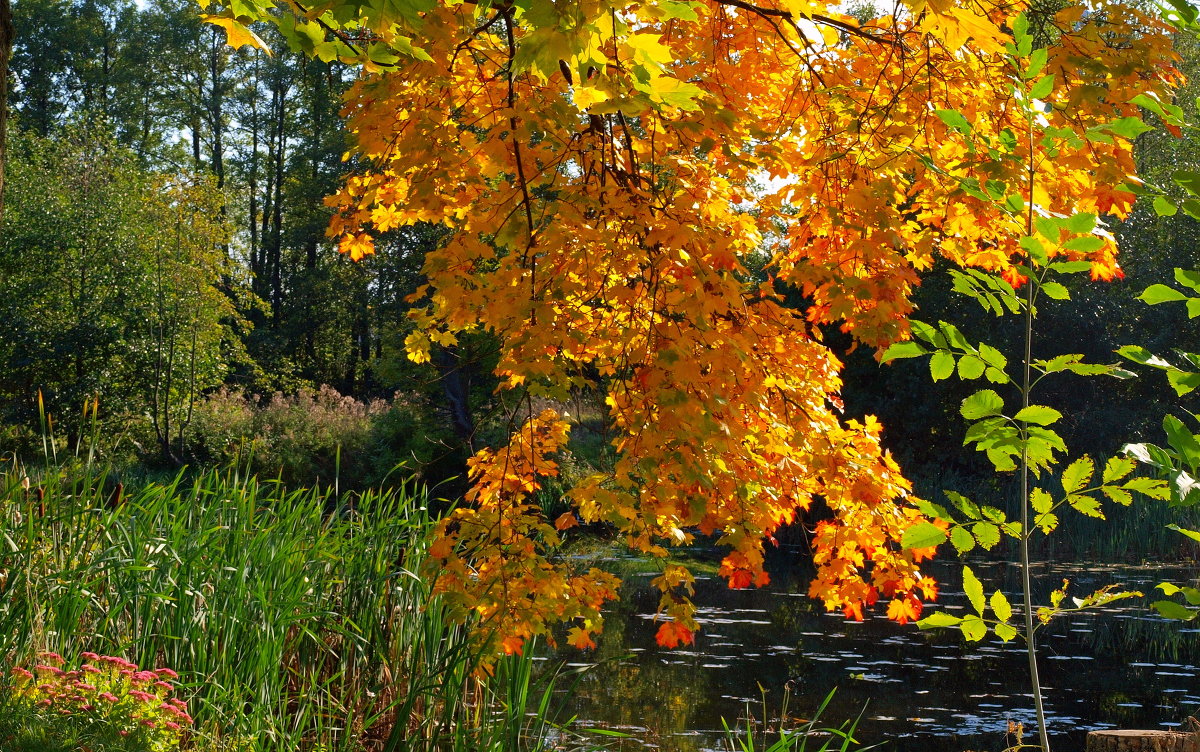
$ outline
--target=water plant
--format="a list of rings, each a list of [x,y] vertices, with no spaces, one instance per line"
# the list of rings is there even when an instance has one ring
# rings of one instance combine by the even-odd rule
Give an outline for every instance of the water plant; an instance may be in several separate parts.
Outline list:
[[[820,719],[833,698],[836,691],[831,689],[809,719],[802,721],[794,728],[783,728],[784,721],[788,716],[790,693],[786,687],[780,713],[780,722],[775,734],[770,734],[769,724],[764,720],[757,728],[747,705],[744,729],[731,727],[722,719],[725,742],[730,752],[864,752],[880,745],[862,746],[854,735],[861,717],[841,723],[837,728],[820,726]],[[764,718],[768,717],[767,703],[764,689],[762,703]]]

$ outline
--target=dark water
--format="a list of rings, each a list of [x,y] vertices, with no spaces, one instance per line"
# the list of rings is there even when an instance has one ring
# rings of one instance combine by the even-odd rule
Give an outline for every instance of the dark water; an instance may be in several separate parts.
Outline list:
[[[982,643],[965,644],[958,630],[919,631],[913,624],[900,626],[879,616],[855,623],[827,613],[805,595],[807,577],[782,578],[766,590],[729,591],[722,580],[698,577],[696,599],[703,631],[689,650],[664,650],[654,646],[656,595],[648,588],[650,574],[626,576],[627,593],[621,607],[608,618],[598,652],[583,657],[600,663],[575,686],[569,704],[584,725],[629,732],[635,739],[608,743],[613,750],[723,751],[722,718],[732,725],[747,718],[794,724],[810,716],[831,689],[838,690],[821,720],[833,725],[862,714],[857,738],[865,743],[883,742],[894,752],[955,752],[1002,749],[1016,740],[1005,736],[1011,722],[1024,724],[1027,743],[1037,738],[1023,642],[1003,643],[990,634]],[[1038,633],[1041,673],[1055,752],[1082,750],[1087,731],[1108,728],[1171,728],[1200,713],[1200,631],[1195,623],[1167,622],[1148,610],[1139,598],[1097,612],[1061,617]],[[1195,582],[1195,568],[1097,565],[1040,566],[1036,570],[1038,604],[1067,577],[1073,582],[1069,595],[1083,596],[1113,581],[1151,595],[1156,582]],[[950,563],[934,571],[943,588],[937,607],[956,614],[968,607],[957,565]],[[1019,603],[1017,570],[1009,564],[972,564],[989,592],[999,586],[1014,604]],[[787,717],[779,718],[785,694],[790,695]]]

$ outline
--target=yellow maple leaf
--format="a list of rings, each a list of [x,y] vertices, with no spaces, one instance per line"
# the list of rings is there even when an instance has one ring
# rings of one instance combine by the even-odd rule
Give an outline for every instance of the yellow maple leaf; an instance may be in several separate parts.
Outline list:
[[[226,32],[228,45],[236,49],[249,45],[264,52],[269,56],[272,55],[270,48],[256,33],[237,20],[223,16],[207,14],[201,14],[201,21],[223,28]]]

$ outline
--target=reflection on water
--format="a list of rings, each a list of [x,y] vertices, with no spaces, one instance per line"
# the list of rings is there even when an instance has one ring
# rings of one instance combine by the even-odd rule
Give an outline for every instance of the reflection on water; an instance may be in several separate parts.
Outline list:
[[[1009,721],[1024,723],[1028,741],[1036,736],[1023,642],[1002,643],[991,635],[982,643],[965,645],[957,630],[924,632],[877,617],[856,623],[822,612],[820,605],[805,596],[806,577],[782,578],[766,590],[729,591],[722,580],[698,577],[696,599],[703,631],[689,650],[666,650],[655,647],[653,617],[658,597],[647,587],[651,575],[627,577],[627,592],[619,609],[608,617],[598,651],[583,658],[600,663],[576,687],[568,709],[587,725],[625,731],[637,738],[612,744],[612,749],[693,752],[722,749],[722,719],[763,719],[763,690],[770,722],[777,724],[786,686],[791,692],[789,714],[795,721],[814,711],[831,688],[838,692],[822,720],[835,724],[863,713],[858,738],[865,742],[888,741],[887,748],[899,752],[955,752],[1002,749]],[[1164,621],[1131,599],[1101,612],[1062,618],[1039,632],[1040,665],[1052,733],[1060,751],[1082,750],[1086,731],[1105,728],[1166,728],[1200,712],[1200,630]],[[1082,596],[1111,581],[1148,593],[1164,578],[1183,583],[1196,573],[1148,566],[1041,566],[1036,575],[1049,589],[1069,577],[1073,594]],[[936,573],[943,584],[939,607],[954,614],[968,606],[955,565],[944,563]],[[1003,564],[972,564],[989,589],[1000,586],[1014,604],[1018,602],[1016,568]]]

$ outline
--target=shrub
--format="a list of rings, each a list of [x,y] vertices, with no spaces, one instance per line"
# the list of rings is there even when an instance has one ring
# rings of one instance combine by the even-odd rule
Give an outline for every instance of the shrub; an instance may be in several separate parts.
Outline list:
[[[0,686],[0,749],[11,752],[168,752],[178,749],[191,724],[185,701],[172,697],[174,689],[170,681],[178,677],[169,668],[143,672],[137,665],[118,657],[84,653],[84,661],[78,670],[63,670],[63,658],[54,653],[41,653],[42,662],[30,669],[14,667],[7,682]]]
[[[383,400],[359,401],[324,386],[316,390],[303,389],[291,396],[278,393],[268,399],[224,390],[212,394],[198,405],[193,419],[190,442],[191,459],[202,465],[239,465],[261,475],[280,478],[290,487],[333,484],[336,479],[342,488],[360,488],[381,482],[396,465],[404,464],[414,472],[431,459],[433,447],[415,404],[397,397],[390,403]]]

